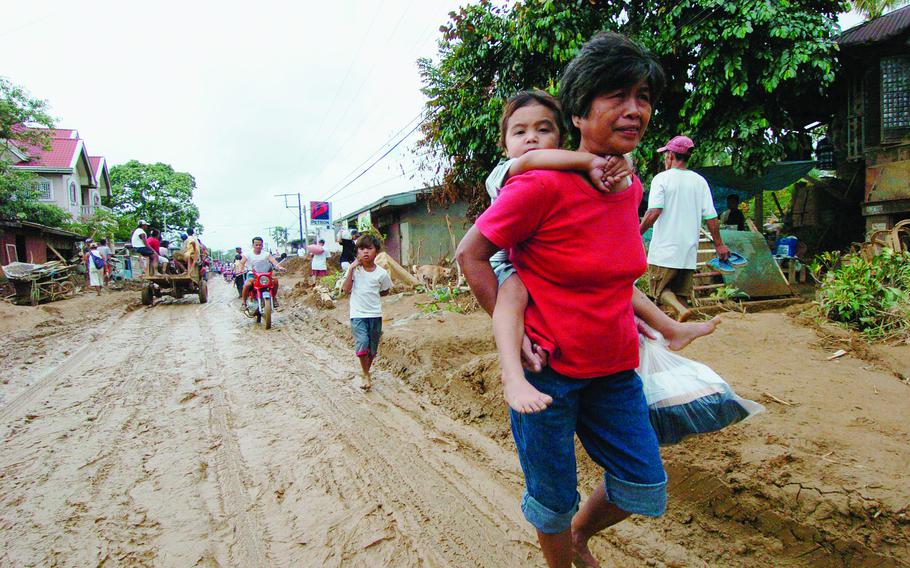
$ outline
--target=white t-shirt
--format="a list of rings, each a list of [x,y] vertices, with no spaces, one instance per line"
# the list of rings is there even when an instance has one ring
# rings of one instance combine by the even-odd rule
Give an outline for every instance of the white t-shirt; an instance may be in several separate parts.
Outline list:
[[[272,265],[268,260],[270,255],[271,254],[264,250],[258,254],[252,252],[246,255],[245,271],[249,272],[253,272],[253,267],[263,261],[270,266]]]
[[[369,272],[359,265],[354,269],[352,290],[350,296],[350,318],[363,318],[382,317],[380,291],[390,290],[392,283],[389,274],[385,269],[377,265],[373,271]]]
[[[147,246],[141,237],[146,235],[145,231],[140,227],[132,232],[131,242],[132,248],[136,249]]]
[[[696,269],[699,234],[702,221],[717,217],[709,185],[703,177],[693,171],[673,168],[660,173],[653,178],[648,203],[648,209],[663,209],[662,213],[653,226],[653,234],[648,250],[648,263],[656,266],[683,269]]]
[[[161,246],[163,247],[159,247],[159,249],[158,253],[160,258],[164,260],[168,260],[169,250],[165,247]]]
[[[312,255],[311,268],[313,270],[327,270],[327,263],[328,251],[323,250],[325,251],[321,254],[316,254]]]
[[[491,203],[495,201],[506,180],[509,169],[516,159],[510,158],[495,167],[488,176],[485,182],[485,187],[491,199]],[[508,262],[508,252],[504,250],[499,250],[490,258],[490,262],[495,263]]]

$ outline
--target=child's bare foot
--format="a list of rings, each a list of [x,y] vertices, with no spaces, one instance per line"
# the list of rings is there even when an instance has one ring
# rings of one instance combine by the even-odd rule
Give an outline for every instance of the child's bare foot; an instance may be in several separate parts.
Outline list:
[[[572,536],[574,558],[573,559],[573,565],[577,568],[600,568],[600,565],[591,552],[588,546],[588,539],[583,539],[573,531]]]
[[[503,395],[505,400],[512,409],[519,413],[532,413],[539,412],[543,410],[552,403],[552,397],[540,392],[529,383],[523,376],[519,376],[508,378],[504,375],[503,378]]]
[[[663,334],[668,343],[669,350],[676,351],[681,350],[694,340],[700,337],[708,335],[714,332],[716,328],[722,321],[718,315],[711,320],[702,322],[680,323],[674,325],[672,329]]]
[[[372,385],[371,375],[367,373],[362,375],[361,381],[360,388],[365,391],[369,391],[371,389]]]

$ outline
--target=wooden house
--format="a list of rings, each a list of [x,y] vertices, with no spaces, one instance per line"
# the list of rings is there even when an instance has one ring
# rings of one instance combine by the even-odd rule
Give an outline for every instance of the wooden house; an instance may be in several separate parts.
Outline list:
[[[384,197],[369,205],[346,215],[336,222],[341,227],[353,227],[366,222],[378,229],[386,238],[384,248],[389,255],[404,266],[438,263],[445,259],[454,260],[455,247],[470,227],[467,217],[467,202],[461,201],[445,206],[431,205],[429,188],[404,192]]]
[[[845,31],[839,38],[841,68],[837,88],[838,107],[831,128],[838,177],[852,186],[864,185],[861,209],[866,222],[866,234],[890,228],[900,220],[910,218],[910,5]]]

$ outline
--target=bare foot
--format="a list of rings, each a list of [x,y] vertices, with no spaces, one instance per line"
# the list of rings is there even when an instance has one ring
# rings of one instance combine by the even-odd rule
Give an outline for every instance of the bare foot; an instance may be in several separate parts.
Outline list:
[[[522,376],[518,376],[510,378],[503,377],[503,395],[505,400],[512,409],[519,413],[532,413],[539,412],[543,410],[552,403],[552,397],[540,392],[535,388]]]
[[[369,391],[372,386],[372,382],[371,377],[368,373],[362,376],[360,388],[365,391]]]
[[[680,323],[674,326],[673,329],[664,334],[665,339],[669,342],[668,346],[670,350],[675,351],[681,350],[694,340],[713,333],[717,327],[723,321],[717,316],[708,321],[685,323]]]
[[[573,564],[576,568],[600,568],[600,565],[591,552],[588,546],[588,539],[583,539],[573,531],[572,533],[573,551],[574,555]]]

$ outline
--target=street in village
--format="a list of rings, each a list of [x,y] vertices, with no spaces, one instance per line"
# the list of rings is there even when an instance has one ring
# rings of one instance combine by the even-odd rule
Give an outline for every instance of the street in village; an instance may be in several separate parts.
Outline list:
[[[534,535],[518,509],[523,481],[507,430],[493,351],[482,330],[489,320],[481,313],[417,317],[422,294],[398,294],[386,302],[389,350],[369,394],[357,389],[355,362],[343,333],[346,305],[323,311],[308,306],[306,288],[288,276],[289,301],[268,332],[236,311],[236,290],[219,279],[211,280],[209,303],[166,298],[147,308],[140,305],[138,290],[86,295],[36,308],[5,306],[0,421],[0,566],[542,566]],[[670,507],[664,520],[639,518],[610,530],[593,542],[604,566],[907,566],[905,513],[907,428],[899,418],[906,386],[885,369],[850,356],[826,361],[827,352],[802,344],[815,336],[779,314],[729,317],[719,331],[690,354],[723,370],[740,393],[766,402],[768,413],[747,424],[668,448],[664,455],[671,480]],[[740,345],[733,353],[755,363],[776,350],[788,363],[747,376],[709,354],[721,343]],[[583,460],[579,465],[583,493],[597,482],[597,468]],[[829,392],[858,399],[840,414]],[[786,345],[773,339],[781,327],[795,335]],[[808,383],[797,378],[807,365],[812,376],[829,375]],[[424,374],[416,373],[425,354],[434,354]],[[764,334],[765,350],[746,339]]]

